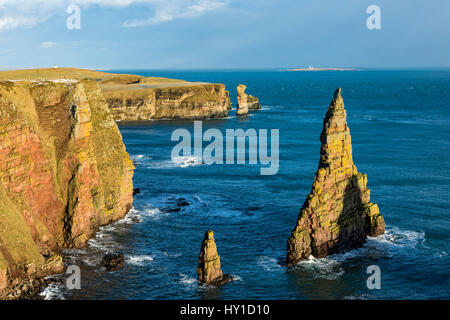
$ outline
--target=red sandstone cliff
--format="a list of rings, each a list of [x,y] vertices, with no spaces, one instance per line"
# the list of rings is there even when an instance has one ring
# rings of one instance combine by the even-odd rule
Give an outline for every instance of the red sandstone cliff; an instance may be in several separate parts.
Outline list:
[[[122,218],[132,206],[133,192],[132,180],[134,167],[124,146],[121,135],[97,83],[91,80],[84,80],[74,84],[57,84],[49,82],[36,83],[24,82],[0,82],[0,291],[6,288],[16,279],[39,277],[52,272],[60,272],[63,268],[61,258],[54,254],[62,247],[82,247],[100,226]]]

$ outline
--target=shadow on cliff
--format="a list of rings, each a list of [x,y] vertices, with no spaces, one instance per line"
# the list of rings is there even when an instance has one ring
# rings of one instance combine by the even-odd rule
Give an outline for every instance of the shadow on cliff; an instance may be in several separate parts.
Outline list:
[[[348,277],[353,277],[351,273],[347,274],[344,269],[348,268],[333,259],[323,259],[304,262],[300,267],[296,267],[288,269],[289,284],[290,290],[296,291],[303,295],[305,299],[342,299],[353,294],[358,288],[353,285],[359,279],[353,279],[349,281]],[[363,192],[357,182],[357,174],[342,184],[345,184],[342,202],[342,209],[338,214],[336,221],[339,231],[335,241],[331,240],[318,243],[317,238],[312,237],[312,255],[316,258],[323,258],[329,255],[343,253],[363,246],[366,239],[366,222],[364,206]],[[336,201],[336,199],[331,199],[331,201]]]
[[[313,256],[318,257],[322,257],[333,254],[347,252],[355,249],[360,248],[364,245],[366,238],[366,221],[363,197],[363,193],[358,183],[358,175],[354,175],[346,181],[342,203],[342,209],[338,216],[336,223],[339,231],[337,238],[334,242],[327,242],[320,247],[315,247],[315,251],[313,248]]]

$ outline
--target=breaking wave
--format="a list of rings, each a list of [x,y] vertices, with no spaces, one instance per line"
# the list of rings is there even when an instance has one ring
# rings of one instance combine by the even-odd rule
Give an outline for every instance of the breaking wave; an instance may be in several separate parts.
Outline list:
[[[143,266],[154,260],[154,258],[149,255],[126,255],[126,263],[136,266]]]

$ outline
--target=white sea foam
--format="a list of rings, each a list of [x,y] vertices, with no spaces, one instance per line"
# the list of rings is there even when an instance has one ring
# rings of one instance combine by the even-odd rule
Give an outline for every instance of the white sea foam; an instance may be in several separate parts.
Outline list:
[[[404,230],[397,227],[388,227],[384,235],[374,238],[369,237],[364,247],[341,254],[336,254],[323,258],[317,258],[310,256],[308,260],[301,261],[296,267],[305,269],[313,272],[315,278],[319,278],[331,280],[335,280],[340,278],[345,273],[342,267],[342,263],[355,258],[378,257],[389,257],[393,255],[393,251],[397,254],[401,253],[408,254],[409,250],[414,249],[425,241],[425,233],[423,232]],[[361,299],[362,297],[357,298]]]
[[[238,275],[233,275],[232,273],[231,277],[233,280],[234,281],[242,281],[242,278]]]
[[[184,274],[180,274],[181,278],[179,281],[184,284],[190,285],[198,283],[198,280],[194,278],[187,276],[189,275]]]
[[[139,154],[137,155],[131,155],[130,157],[133,162],[141,163],[147,161],[147,160],[151,160],[152,158],[146,155],[143,155]]]
[[[136,266],[142,266],[146,265],[154,260],[150,255],[126,255],[126,262],[129,264]]]
[[[314,278],[319,279],[336,280],[340,278],[344,274],[344,270],[341,267],[339,262],[335,260],[330,257],[322,258],[319,259],[312,256],[311,255],[308,259],[301,262],[297,265],[297,267],[305,269],[314,273]]]
[[[283,271],[283,269],[280,264],[279,264],[275,258],[267,256],[262,256],[258,258],[258,265],[264,268],[264,270],[269,271]]]
[[[178,168],[183,168],[202,165],[203,163],[202,159],[201,157],[191,156],[178,156],[180,157],[176,157],[171,160],[163,161],[157,161],[146,164],[149,168],[165,169]]]
[[[202,159],[201,157],[191,156],[184,156],[180,157],[175,157],[172,161],[175,165],[175,166],[183,168],[193,166],[202,165],[203,163]]]
[[[54,282],[50,284],[40,293],[38,294],[45,300],[64,300],[64,293],[65,287],[63,284]]]
[[[394,226],[393,227],[386,228],[386,233],[375,238],[369,237],[366,246],[367,248],[376,247],[382,249],[386,247],[397,248],[415,248],[419,245],[425,243],[425,232],[421,231],[416,231],[404,230]]]

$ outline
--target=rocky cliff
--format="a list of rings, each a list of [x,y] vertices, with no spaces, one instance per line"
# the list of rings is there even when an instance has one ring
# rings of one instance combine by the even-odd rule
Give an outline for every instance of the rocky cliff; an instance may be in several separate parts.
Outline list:
[[[92,80],[84,80],[73,84],[48,82],[0,82],[0,289],[7,287],[19,279],[38,277],[62,270],[62,259],[55,254],[63,247],[82,247],[100,226],[122,218],[131,207],[133,191],[132,179],[134,167],[125,148],[120,133],[97,83]]]
[[[332,102],[325,117],[321,137],[321,147],[319,167],[316,173],[311,192],[308,196],[300,212],[298,220],[287,245],[287,261],[289,265],[295,264],[311,255],[315,257],[324,257],[328,255],[349,250],[363,246],[367,236],[377,236],[384,233],[385,223],[377,205],[370,202],[370,191],[367,187],[367,176],[358,172],[353,162],[351,139],[349,128],[347,124],[346,113],[340,89],[336,89]]]
[[[193,119],[222,118],[228,116],[228,111],[232,109],[232,104],[228,92],[223,84],[213,84],[201,82],[191,82],[182,80],[157,77],[146,77],[129,74],[116,74],[84,69],[68,68],[54,68],[50,69],[37,69],[6,71],[0,72],[0,80],[7,80],[50,81],[58,83],[73,83],[85,79],[95,80],[100,86],[109,105],[115,120],[130,121],[160,119]]]
[[[104,94],[113,115],[116,120],[125,120],[129,121],[138,120],[163,119],[195,119],[218,118],[227,117],[231,104],[228,92],[223,84],[199,84],[197,85],[178,86],[158,88],[147,88],[143,86],[131,90],[128,88],[102,86]]]

